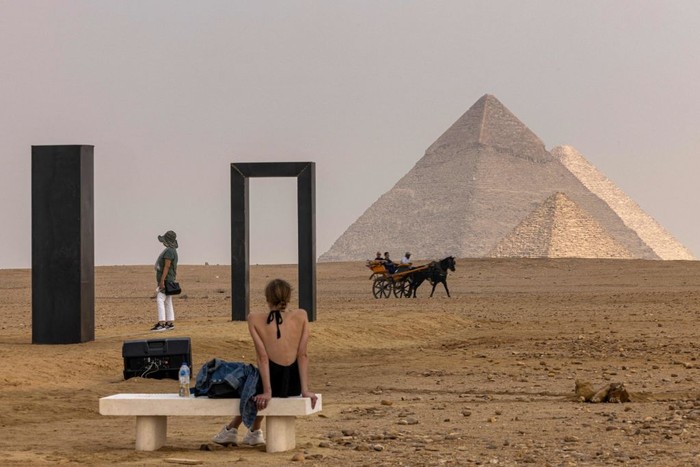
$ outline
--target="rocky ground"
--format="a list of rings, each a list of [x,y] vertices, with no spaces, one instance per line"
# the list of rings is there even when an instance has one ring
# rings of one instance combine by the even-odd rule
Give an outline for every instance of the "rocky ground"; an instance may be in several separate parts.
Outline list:
[[[31,273],[27,270],[0,270],[0,412],[0,452],[4,465],[79,464],[157,464],[186,461],[222,465],[475,465],[700,465],[700,371],[696,325],[700,308],[700,263],[683,261],[472,259],[459,261],[448,281],[452,299],[440,288],[429,299],[430,285],[423,284],[416,299],[374,299],[364,263],[325,263],[318,266],[318,309],[310,346],[312,389],[323,394],[323,413],[297,421],[297,450],[269,455],[261,448],[224,448],[209,442],[226,418],[171,417],[166,445],[156,452],[134,452],[134,420],[98,415],[98,398],[120,392],[176,392],[176,381],[134,378],[123,381],[121,349],[124,340],[190,336],[196,369],[212,357],[254,362],[254,351],[244,323],[230,321],[230,268],[223,266],[180,266],[179,277],[185,293],[176,299],[177,328],[162,335],[148,332],[155,319],[153,272],[149,266],[99,267],[96,273],[96,340],[76,345],[31,345]],[[597,387],[623,382],[632,399],[624,404],[580,402],[574,391],[577,379]],[[261,292],[266,280],[279,276],[296,282],[295,266],[253,266],[250,290],[255,306],[263,306]]]

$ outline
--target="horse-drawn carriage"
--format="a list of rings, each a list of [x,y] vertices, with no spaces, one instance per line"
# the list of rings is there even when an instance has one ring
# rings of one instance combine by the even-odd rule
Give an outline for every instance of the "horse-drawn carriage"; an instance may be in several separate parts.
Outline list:
[[[412,270],[409,266],[403,265],[399,265],[394,273],[391,274],[383,262],[375,261],[367,261],[367,267],[373,272],[369,279],[373,280],[372,288],[372,292],[375,298],[389,298],[392,294],[397,298],[409,296],[410,286],[409,278]]]
[[[450,295],[446,280],[448,270],[455,270],[455,258],[451,256],[439,261],[434,261],[428,264],[415,267],[408,265],[396,265],[395,272],[390,272],[384,263],[379,261],[368,261],[367,266],[372,272],[370,278],[372,282],[372,293],[375,298],[388,298],[393,294],[395,298],[408,297],[416,297],[416,290],[425,280],[429,280],[432,286],[431,298],[438,283],[442,283],[449,298]]]

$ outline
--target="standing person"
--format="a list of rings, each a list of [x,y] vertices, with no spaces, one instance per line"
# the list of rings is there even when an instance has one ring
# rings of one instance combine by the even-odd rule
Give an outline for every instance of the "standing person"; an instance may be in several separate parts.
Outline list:
[[[159,255],[155,264],[157,288],[156,300],[158,315],[158,321],[150,331],[164,331],[174,329],[174,312],[172,300],[172,295],[165,295],[165,281],[175,281],[177,272],[178,254],[177,252],[178,244],[175,231],[167,231],[164,235],[158,236],[158,240],[165,246],[164,250]]]
[[[307,348],[309,336],[308,318],[305,309],[287,309],[291,295],[291,286],[285,280],[275,279],[268,283],[265,289],[265,295],[269,311],[250,312],[247,319],[249,331],[255,347],[260,377],[257,383],[257,395],[252,397],[258,411],[265,409],[271,397],[289,397],[300,396],[310,398],[314,408],[318,397],[308,389],[308,361]],[[211,439],[216,443],[226,445],[237,445],[237,430],[243,419],[237,416]],[[243,444],[256,445],[265,443],[261,427],[263,417],[258,415],[243,440]]]

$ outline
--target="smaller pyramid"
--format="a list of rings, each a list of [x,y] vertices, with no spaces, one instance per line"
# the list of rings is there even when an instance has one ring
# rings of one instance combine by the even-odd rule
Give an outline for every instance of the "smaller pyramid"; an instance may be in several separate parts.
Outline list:
[[[561,192],[557,192],[548,198],[533,211],[492,249],[488,256],[497,257],[538,257],[559,258],[568,257],[591,258],[623,258],[627,259],[635,257],[627,249],[613,238],[592,216]]]

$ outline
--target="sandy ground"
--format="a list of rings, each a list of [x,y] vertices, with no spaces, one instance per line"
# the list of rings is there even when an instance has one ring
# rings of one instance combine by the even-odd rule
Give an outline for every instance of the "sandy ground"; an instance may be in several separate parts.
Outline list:
[[[419,289],[418,299],[373,299],[368,271],[362,263],[321,264],[318,268],[318,316],[311,329],[311,389],[323,394],[323,414],[297,420],[297,447],[293,452],[266,454],[263,448],[223,448],[209,442],[227,418],[171,417],[166,446],[155,452],[134,452],[134,419],[127,417],[106,417],[98,414],[98,398],[120,392],[176,392],[177,381],[122,377],[121,349],[124,340],[190,336],[195,369],[213,357],[254,363],[254,351],[244,323],[231,321],[229,267],[180,265],[179,278],[186,293],[175,300],[177,328],[164,334],[147,331],[155,321],[153,272],[150,266],[99,267],[96,272],[96,340],[76,345],[32,345],[31,340],[31,273],[27,270],[0,270],[0,402],[1,422],[0,453],[3,465],[80,464],[159,464],[181,458],[216,465],[298,465],[291,457],[302,452],[306,465],[606,465],[700,465],[700,402],[697,324],[700,307],[700,262],[565,260],[458,260],[456,272],[449,275],[450,299],[440,287],[430,299],[428,284]],[[633,396],[626,404],[589,404],[575,400],[574,380],[589,380],[595,387],[622,381]],[[295,266],[255,266],[250,273],[253,304],[261,307],[264,281],[280,275],[296,284]]]

